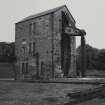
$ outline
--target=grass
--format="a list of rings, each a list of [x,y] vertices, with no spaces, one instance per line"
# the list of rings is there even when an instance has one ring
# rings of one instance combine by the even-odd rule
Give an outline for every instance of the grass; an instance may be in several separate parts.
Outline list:
[[[14,74],[12,64],[10,63],[0,63],[0,78],[14,78]]]
[[[105,70],[86,70],[86,74],[88,77],[92,77],[105,78]]]
[[[71,91],[73,91],[77,89],[81,89],[90,88],[92,87],[92,85],[88,85],[84,84],[81,85],[77,84],[79,85],[71,84],[63,84],[47,83],[49,84],[45,83],[32,83],[16,82],[12,82],[0,81],[0,105],[62,105],[67,102],[69,101],[68,97],[66,97],[67,93]]]

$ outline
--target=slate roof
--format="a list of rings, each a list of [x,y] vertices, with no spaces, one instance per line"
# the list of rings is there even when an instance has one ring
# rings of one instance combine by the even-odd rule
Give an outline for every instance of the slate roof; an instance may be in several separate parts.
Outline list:
[[[49,14],[50,13],[56,12],[58,10],[64,7],[66,7],[68,11],[69,11],[66,5],[62,5],[62,6],[57,7],[43,12],[29,16],[18,22],[18,23],[21,22],[25,21],[38,17]],[[71,16],[72,16],[70,12],[69,12]],[[75,19],[73,17],[71,18]],[[75,21],[76,20],[74,20],[74,21]]]

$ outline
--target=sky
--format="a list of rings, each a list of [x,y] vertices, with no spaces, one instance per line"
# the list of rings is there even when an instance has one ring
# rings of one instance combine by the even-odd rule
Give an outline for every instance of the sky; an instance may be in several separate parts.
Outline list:
[[[0,42],[4,41],[7,42],[11,42],[15,41],[15,23],[16,23],[26,17],[30,15],[32,15],[43,11],[57,7],[57,6],[66,5],[76,21],[76,26],[81,29],[85,29],[86,33],[87,33],[86,38],[86,43],[91,45],[92,46],[100,49],[105,48],[105,11],[105,0],[0,0],[0,37]],[[80,42],[80,38],[77,37],[77,46]]]

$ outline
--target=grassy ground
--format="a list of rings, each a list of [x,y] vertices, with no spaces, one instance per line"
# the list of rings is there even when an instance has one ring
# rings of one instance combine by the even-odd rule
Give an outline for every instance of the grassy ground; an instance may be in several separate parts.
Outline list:
[[[88,77],[92,77],[105,78],[105,70],[86,70],[86,74]]]
[[[68,102],[70,98],[66,97],[66,94],[70,92],[70,91],[74,91],[76,89],[84,89],[93,87],[92,85],[88,85],[84,84],[81,85],[77,84],[79,85],[71,84],[57,84],[51,83],[47,84],[43,83],[30,83],[16,82],[12,82],[0,81],[0,105],[63,105],[63,104]],[[90,104],[89,105],[103,105],[101,104],[92,104],[94,103]],[[84,104],[79,104],[82,105],[87,105],[89,104],[82,103]],[[99,102],[101,103],[99,100],[97,103]],[[101,101],[103,102],[102,99]],[[91,101],[89,102],[91,103]],[[103,104],[105,105],[105,103]]]
[[[0,63],[0,78],[14,78],[14,74],[13,67],[11,63]]]

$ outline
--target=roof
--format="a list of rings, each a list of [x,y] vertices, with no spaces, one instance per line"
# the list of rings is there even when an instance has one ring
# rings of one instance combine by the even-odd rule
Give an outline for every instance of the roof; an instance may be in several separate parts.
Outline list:
[[[50,13],[56,12],[58,10],[64,7],[66,7],[68,11],[69,11],[66,5],[62,5],[62,6],[57,7],[53,9],[48,10],[40,13],[29,16],[18,22],[18,23],[32,19],[38,17],[49,14]],[[70,12],[69,12],[71,16],[72,16]],[[75,20],[74,19],[74,21],[75,21]]]

